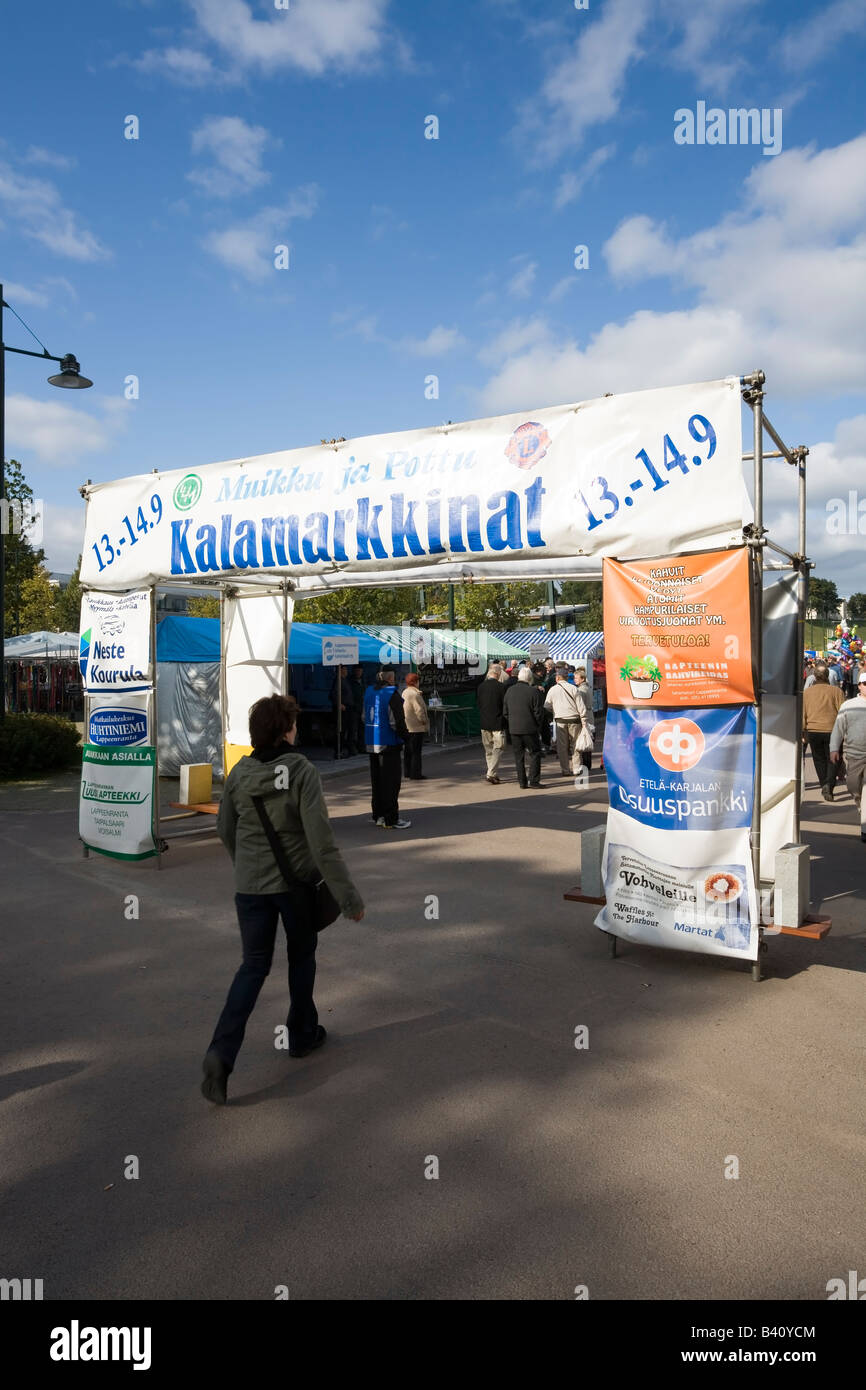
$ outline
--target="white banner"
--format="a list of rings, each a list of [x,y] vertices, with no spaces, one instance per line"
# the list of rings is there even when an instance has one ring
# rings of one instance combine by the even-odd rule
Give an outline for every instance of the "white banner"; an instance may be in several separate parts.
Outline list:
[[[606,902],[596,918],[596,925],[616,936],[649,945],[732,957],[752,961],[757,959],[759,913],[747,829],[675,832],[650,828],[622,812],[609,810],[603,868]]]
[[[154,835],[155,751],[154,747],[110,748],[85,744],[83,751],[79,825],[80,838],[89,848],[118,859],[137,860],[155,855],[157,851]]]
[[[224,673],[223,710],[224,744],[249,747],[249,710],[256,701],[269,695],[286,693],[288,676],[287,667],[289,634],[294,602],[280,593],[255,593],[247,589],[223,598],[221,631]]]
[[[152,718],[152,692],[119,693],[107,696],[87,695],[86,741],[93,745],[108,747],[124,747],[148,745],[154,741],[151,736]]]
[[[121,594],[89,591],[82,596],[79,663],[85,690],[100,693],[148,689],[153,680],[153,671],[150,648],[151,638],[151,590],[143,590]]]
[[[721,381],[641,392],[424,430],[376,436],[88,486],[81,583],[103,589],[124,589],[183,578],[203,582],[218,576],[251,579],[289,573],[303,591],[355,584],[436,582],[436,578],[536,578],[549,574],[598,572],[601,556],[679,553],[742,543],[741,394],[737,377]]]

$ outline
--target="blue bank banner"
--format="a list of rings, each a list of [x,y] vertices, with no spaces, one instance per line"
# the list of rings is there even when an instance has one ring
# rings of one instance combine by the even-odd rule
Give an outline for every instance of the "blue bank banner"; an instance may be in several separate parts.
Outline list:
[[[609,708],[604,741],[604,761],[608,782],[611,808],[655,829],[709,831],[742,828],[751,826],[756,737],[755,707],[743,705],[724,708],[690,709]]]

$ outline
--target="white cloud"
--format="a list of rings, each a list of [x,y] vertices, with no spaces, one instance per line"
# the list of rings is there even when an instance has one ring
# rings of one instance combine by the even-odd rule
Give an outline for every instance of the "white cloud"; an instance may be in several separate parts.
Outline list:
[[[315,76],[330,71],[347,72],[368,70],[377,62],[390,36],[385,23],[389,0],[291,0],[289,8],[258,18],[247,0],[187,0],[196,17],[198,30],[186,45],[147,51],[134,65],[146,72],[157,72],[188,86],[237,81],[249,69],[267,74],[291,69]],[[393,37],[394,60],[406,67],[411,61],[406,41]],[[213,46],[228,66],[221,71],[198,44]]]
[[[57,298],[57,289],[61,290],[73,300],[77,298],[74,288],[69,281],[62,277],[44,277],[38,284],[27,286],[8,281],[4,283],[4,297],[8,303],[22,305],[27,304],[45,308]]]
[[[574,274],[560,278],[547,295],[547,302],[552,303],[558,302],[576,286],[577,282],[577,277],[575,273]]]
[[[866,33],[866,6],[862,0],[834,0],[829,4],[824,4],[805,22],[789,30],[782,38],[778,51],[784,64],[800,71],[819,62],[838,44],[849,38]]]
[[[184,85],[195,87],[232,80],[229,75],[219,72],[208,55],[188,47],[170,47],[163,50],[148,50],[132,64],[142,72],[164,75]]]
[[[82,261],[95,261],[107,258],[110,254],[93,233],[79,223],[77,214],[66,206],[57,188],[48,181],[19,174],[7,164],[0,163],[0,206],[24,234],[39,241],[56,254]]]
[[[479,396],[483,415],[598,397],[605,394],[715,378],[751,368],[734,365],[750,358],[752,349],[746,326],[734,311],[699,309],[665,314],[642,309],[622,324],[607,324],[583,347],[543,319],[512,324],[479,354],[480,360],[497,368]]]
[[[12,395],[7,398],[7,453],[35,458],[52,466],[63,467],[92,452],[99,452],[111,447],[126,427],[132,405],[125,400],[109,397],[97,398],[102,414],[98,416],[79,404],[69,405],[61,401],[39,400],[23,395]]]
[[[700,81],[704,90],[719,90],[729,87],[733,79],[747,69],[747,46],[744,42],[744,27],[755,8],[753,0],[714,0],[710,3],[695,4],[695,0],[667,0],[665,11],[675,27],[680,30],[679,42],[667,49],[666,56],[674,65],[691,71]],[[734,47],[737,41],[744,50],[736,54]]]
[[[23,162],[51,167],[61,170],[68,170],[74,168],[77,162],[75,158],[56,153],[39,146],[30,146],[23,158]]]
[[[641,37],[655,15],[654,6],[634,0],[607,0],[598,19],[582,18],[583,31],[570,50],[552,69],[542,84],[540,92],[522,106],[517,132],[518,137],[530,143],[541,161],[553,161],[569,148],[580,146],[588,129],[614,117],[619,110],[629,66],[642,56]]]
[[[577,201],[586,185],[597,172],[615,153],[615,145],[605,145],[593,152],[580,171],[567,171],[561,176],[554,199],[554,208],[559,209],[573,202]]]
[[[840,421],[833,439],[812,444],[806,463],[807,485],[807,550],[819,576],[833,578],[842,596],[866,591],[863,557],[866,546],[866,504],[860,516],[859,503],[866,503],[866,414]],[[795,477],[791,468],[780,460],[765,463],[765,510],[769,515],[773,539],[794,552],[798,547]],[[840,502],[844,507],[844,520],[848,523],[842,533],[828,528],[828,516],[838,517]],[[854,508],[849,505],[854,492]],[[835,504],[828,513],[828,502]]]
[[[861,230],[866,210],[866,135],[819,154],[812,148],[787,151],[768,164],[756,166],[745,181],[742,210],[723,217],[719,223],[678,240],[666,226],[642,215],[628,218],[616,229],[603,250],[613,277],[625,282],[657,276],[668,277],[678,288],[695,290],[701,307],[733,313],[748,332],[751,360],[757,352],[774,390],[791,393],[822,388],[833,393],[861,390],[866,371],[866,237]],[[749,370],[731,361],[726,370]]]
[[[85,509],[83,500],[76,505],[61,505],[46,499],[42,509],[42,537],[41,544],[46,556],[46,566],[48,570],[72,574],[82,549],[84,537]]]
[[[518,270],[507,283],[507,293],[516,298],[528,298],[531,294],[538,267],[537,262],[530,261]]]
[[[283,207],[265,207],[252,217],[220,230],[209,233],[202,242],[206,250],[225,265],[252,282],[261,282],[274,272],[274,246],[286,244],[286,232],[291,222],[297,219],[311,217],[318,206],[319,188],[312,184],[298,188]]]
[[[229,197],[235,194],[247,192],[269,180],[270,176],[261,166],[265,149],[272,139],[265,127],[250,125],[237,116],[207,117],[192,135],[192,149],[194,154],[206,153],[212,156],[214,164],[190,172],[186,177],[206,193],[218,197]]]
[[[400,347],[416,356],[442,356],[458,348],[465,346],[466,341],[457,328],[436,325],[424,339],[414,339],[408,338],[401,340]]]

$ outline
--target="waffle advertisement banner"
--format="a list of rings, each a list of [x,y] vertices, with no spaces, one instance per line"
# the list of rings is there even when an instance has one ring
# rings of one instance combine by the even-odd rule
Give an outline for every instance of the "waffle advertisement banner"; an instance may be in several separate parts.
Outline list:
[[[611,706],[667,708],[755,704],[752,631],[751,566],[747,548],[739,548],[637,561],[603,560],[604,627],[608,701]]]
[[[759,909],[753,875],[748,828],[706,832],[690,830],[674,835],[668,831],[652,828],[616,810],[609,810],[604,859],[605,904],[596,918],[596,926],[619,937],[652,946],[726,956],[749,961],[757,960]]]

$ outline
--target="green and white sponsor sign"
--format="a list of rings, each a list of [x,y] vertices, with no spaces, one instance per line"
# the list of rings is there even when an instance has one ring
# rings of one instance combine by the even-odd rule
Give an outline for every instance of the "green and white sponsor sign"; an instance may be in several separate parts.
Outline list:
[[[83,750],[79,824],[80,838],[88,848],[117,859],[136,860],[156,855],[157,851],[154,826],[156,749],[152,747],[108,747],[86,743]]]

